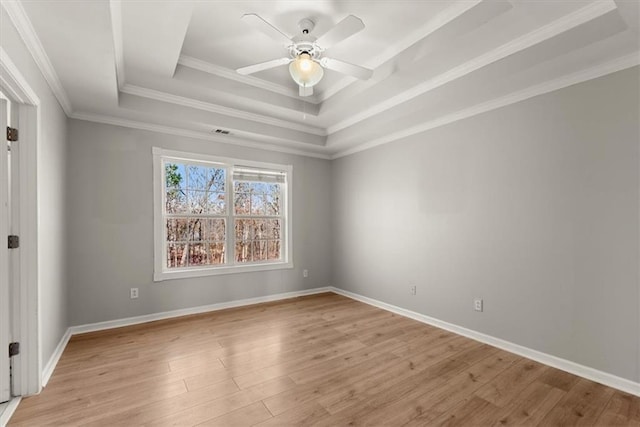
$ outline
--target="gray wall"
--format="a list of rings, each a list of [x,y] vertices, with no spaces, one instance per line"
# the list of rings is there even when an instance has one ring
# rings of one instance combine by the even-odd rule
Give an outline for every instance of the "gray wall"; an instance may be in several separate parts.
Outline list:
[[[231,145],[75,120],[70,120],[69,173],[69,234],[70,277],[69,308],[71,324],[77,325],[184,308],[330,285],[330,174],[330,161],[244,148]],[[294,269],[224,275],[153,282],[153,229],[152,146],[243,159],[293,165],[293,255]],[[128,293],[131,287],[139,287],[139,299],[131,300]],[[302,269],[309,269],[309,278],[302,278]]]
[[[3,48],[40,99],[40,138],[37,149],[37,174],[39,225],[38,232],[38,272],[42,347],[41,351],[43,366],[48,362],[68,326],[67,313],[67,276],[66,265],[67,261],[65,240],[66,236],[66,186],[67,118],[4,9],[0,7],[0,39]]]
[[[332,163],[333,187],[333,286],[354,292],[639,382],[639,169],[639,71],[636,67],[487,113],[396,142],[336,160]],[[484,298],[485,312],[473,312],[472,299]],[[417,285],[417,296],[410,296],[409,285]]]

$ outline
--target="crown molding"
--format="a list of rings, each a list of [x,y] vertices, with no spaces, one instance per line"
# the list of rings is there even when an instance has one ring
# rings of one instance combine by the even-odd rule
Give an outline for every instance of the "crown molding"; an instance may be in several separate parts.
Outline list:
[[[589,69],[583,70],[555,79],[485,102],[400,131],[389,134],[382,137],[333,154],[330,159],[335,159],[366,150],[439,127],[480,114],[529,99],[533,97],[551,92],[629,68],[640,65],[640,51],[597,65]]]
[[[5,50],[0,45],[0,83],[3,89],[7,91],[12,98],[23,104],[36,105],[40,105],[40,99],[24,78]],[[8,80],[5,76],[9,77]]]
[[[321,152],[287,147],[274,144],[255,142],[231,136],[220,136],[204,132],[169,126],[127,119],[106,115],[90,113],[75,112],[68,116],[74,119],[106,124],[178,136],[211,141],[237,146],[303,156],[324,159],[329,159],[332,157],[326,151],[325,147],[317,147],[326,152]]]
[[[359,112],[327,128],[329,135],[344,129],[408,101],[414,98],[467,75],[477,70],[516,53],[547,40],[617,9],[616,3],[612,0],[605,0],[592,3],[547,25],[539,28],[445,72],[369,108]]]
[[[118,87],[121,91],[125,83],[124,51],[122,21],[122,0],[110,0],[109,4],[111,19],[114,48],[114,57],[116,68],[116,78]]]
[[[197,131],[126,119],[105,115],[86,113],[72,113],[69,118],[168,134],[235,145],[244,147],[324,159],[335,159],[363,151],[461,120],[519,102],[524,100],[632,67],[640,65],[640,51],[603,63],[597,66],[542,83],[514,93],[482,103],[400,131],[389,134],[377,139],[331,154],[332,147],[319,147],[325,152],[319,152],[250,141],[243,139],[231,137],[222,137],[204,132]]]
[[[485,0],[471,0],[469,1],[455,2],[454,4],[440,12],[423,26],[408,36],[386,49],[384,51],[362,65],[369,68],[375,69],[386,62],[392,59],[421,40],[438,30],[476,6]],[[319,101],[324,102],[325,101],[358,80],[351,77],[345,77],[329,88],[322,92],[319,97]]]
[[[179,55],[178,64],[216,76],[235,81],[262,89],[314,104],[321,103],[317,96],[300,97],[297,89],[294,89],[271,82],[256,77],[241,75],[234,70],[223,67],[186,55]]]
[[[38,37],[29,18],[20,1],[2,1],[1,4],[6,11],[11,21],[15,27],[45,79],[57,100],[68,117],[72,112],[71,104],[55,70]]]
[[[316,127],[301,124],[289,121],[261,115],[206,102],[167,93],[130,84],[124,84],[121,90],[122,93],[133,95],[155,100],[211,112],[242,119],[293,130],[321,136],[326,136],[327,132],[323,129]]]

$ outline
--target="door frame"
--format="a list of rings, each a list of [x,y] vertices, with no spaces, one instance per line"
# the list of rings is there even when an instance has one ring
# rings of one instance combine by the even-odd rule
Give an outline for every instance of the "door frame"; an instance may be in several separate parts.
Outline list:
[[[0,248],[0,348],[8,346],[11,341],[12,330],[11,325],[10,306],[11,293],[10,289],[12,257],[11,250],[2,244]],[[0,183],[0,236],[11,234],[11,174],[16,172],[10,168],[10,145],[3,134],[0,138]],[[5,353],[0,352],[0,402],[11,400],[10,357]],[[11,110],[11,101],[0,98],[0,121],[1,129],[11,125],[12,121],[8,115]]]
[[[18,178],[19,184],[15,202],[19,218],[18,231],[20,238],[20,254],[17,275],[18,279],[10,283],[12,295],[12,338],[20,343],[20,354],[12,358],[12,369],[13,395],[24,396],[40,393],[42,386],[42,367],[39,286],[38,268],[40,264],[38,248],[38,225],[37,156],[40,137],[40,99],[4,49],[0,45],[0,88],[11,101],[17,111],[19,135]],[[4,242],[4,236],[0,236],[0,243]]]

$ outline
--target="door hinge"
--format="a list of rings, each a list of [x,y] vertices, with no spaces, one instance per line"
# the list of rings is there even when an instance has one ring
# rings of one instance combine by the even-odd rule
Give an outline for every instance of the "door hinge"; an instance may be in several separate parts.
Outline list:
[[[8,248],[11,249],[19,248],[19,244],[20,244],[19,240],[19,236],[15,235],[9,235],[8,238]]]
[[[18,141],[18,129],[9,127],[7,127],[6,132],[6,137],[8,141]]]
[[[19,342],[13,342],[9,344],[9,357],[11,357],[19,354],[20,352],[20,346]]]

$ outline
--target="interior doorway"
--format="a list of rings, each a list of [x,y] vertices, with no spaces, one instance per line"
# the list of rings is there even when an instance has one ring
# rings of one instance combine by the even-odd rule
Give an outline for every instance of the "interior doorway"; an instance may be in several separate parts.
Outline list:
[[[39,393],[42,387],[42,364],[39,309],[38,212],[37,174],[38,148],[40,137],[40,100],[29,82],[20,71],[4,49],[0,46],[0,90],[3,94],[0,105],[0,195],[0,401],[7,399],[7,385],[9,397],[30,395]],[[17,343],[15,355],[9,359],[9,343]],[[17,130],[17,134],[7,136],[7,124]],[[17,236],[10,245],[8,236]],[[15,404],[18,398],[10,401],[9,407]],[[5,417],[0,413],[0,422]]]

